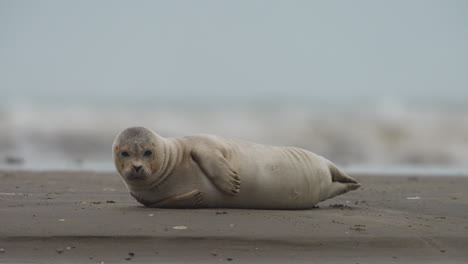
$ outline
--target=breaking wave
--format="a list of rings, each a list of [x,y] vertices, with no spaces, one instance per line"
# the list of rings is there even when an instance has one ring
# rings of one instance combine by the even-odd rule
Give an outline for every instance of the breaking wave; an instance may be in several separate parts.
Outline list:
[[[466,168],[468,157],[468,112],[459,110],[441,111],[405,108],[400,105],[383,104],[378,107],[335,111],[287,107],[283,108],[202,109],[140,108],[65,108],[41,107],[18,104],[0,112],[0,166],[4,168],[47,169],[77,169],[112,170],[111,147],[113,139],[119,131],[130,126],[144,126],[152,129],[164,136],[171,137],[195,134],[216,134],[268,144],[300,147],[322,155],[340,165],[352,168],[359,168],[364,171],[371,168],[402,168],[406,167],[429,168]]]

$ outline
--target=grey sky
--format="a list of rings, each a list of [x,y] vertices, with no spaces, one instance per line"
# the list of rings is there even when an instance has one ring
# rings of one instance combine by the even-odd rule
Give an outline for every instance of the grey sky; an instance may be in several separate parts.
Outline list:
[[[1,103],[23,100],[46,102],[55,101],[80,104],[89,100],[94,103],[107,103],[110,98],[105,96],[110,90],[118,102],[185,102],[189,100],[203,101],[208,104],[216,100],[231,102],[279,101],[289,103],[341,102],[348,99],[356,103],[388,97],[428,102],[441,101],[462,105],[468,96],[468,1],[374,1],[108,1],[0,1],[0,75]]]

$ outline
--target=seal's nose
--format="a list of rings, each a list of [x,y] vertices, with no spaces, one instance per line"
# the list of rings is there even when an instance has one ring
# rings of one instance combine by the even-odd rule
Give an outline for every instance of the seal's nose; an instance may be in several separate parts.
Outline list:
[[[138,171],[143,167],[141,166],[137,166],[133,165],[134,168],[136,172],[140,172]]]

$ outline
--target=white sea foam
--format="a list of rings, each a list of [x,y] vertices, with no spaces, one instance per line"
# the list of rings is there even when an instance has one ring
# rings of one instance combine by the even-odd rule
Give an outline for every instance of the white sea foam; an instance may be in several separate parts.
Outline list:
[[[466,168],[468,157],[468,111],[439,111],[405,108],[398,104],[386,103],[378,107],[330,112],[301,108],[282,108],[202,109],[140,108],[142,109],[76,108],[57,109],[18,104],[0,113],[0,167],[38,169],[79,169],[112,170],[111,147],[113,139],[120,130],[130,126],[144,126],[152,129],[164,136],[180,136],[194,134],[216,134],[268,144],[302,147],[322,155],[342,166],[364,171],[370,168],[403,168],[408,167],[433,168]]]

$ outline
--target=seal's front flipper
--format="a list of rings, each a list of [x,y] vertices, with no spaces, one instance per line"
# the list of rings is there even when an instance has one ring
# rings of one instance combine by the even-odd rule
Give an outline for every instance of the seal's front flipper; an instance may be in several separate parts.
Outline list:
[[[193,159],[199,166],[205,175],[212,181],[215,186],[226,194],[231,195],[238,195],[240,188],[240,178],[234,168],[230,164],[219,150],[201,149],[191,151],[191,155]]]
[[[160,208],[196,208],[200,206],[202,201],[202,192],[197,189],[192,191],[191,192],[180,195],[173,196],[158,202],[146,205],[147,207]]]

